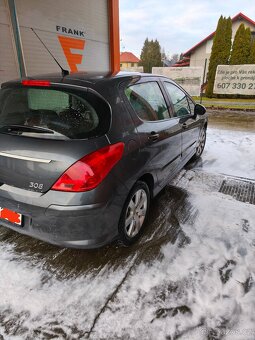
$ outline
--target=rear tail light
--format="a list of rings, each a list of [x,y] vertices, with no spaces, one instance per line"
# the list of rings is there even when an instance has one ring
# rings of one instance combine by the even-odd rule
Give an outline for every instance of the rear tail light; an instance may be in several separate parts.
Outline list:
[[[22,83],[23,86],[33,86],[44,87],[48,87],[52,84],[48,81],[42,80],[23,80]]]
[[[122,157],[124,149],[124,143],[120,142],[100,149],[84,157],[75,163],[68,169],[62,175],[52,187],[51,190],[70,192],[82,192],[91,190],[97,187],[103,180],[111,170]]]

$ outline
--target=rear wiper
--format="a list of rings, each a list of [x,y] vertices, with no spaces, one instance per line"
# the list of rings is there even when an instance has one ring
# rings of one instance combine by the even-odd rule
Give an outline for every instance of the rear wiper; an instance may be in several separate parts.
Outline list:
[[[20,125],[12,124],[14,125],[7,125],[0,127],[0,131],[9,132],[29,132],[34,133],[32,132],[39,133],[43,133],[54,134],[55,132],[56,131],[47,128],[34,126]]]

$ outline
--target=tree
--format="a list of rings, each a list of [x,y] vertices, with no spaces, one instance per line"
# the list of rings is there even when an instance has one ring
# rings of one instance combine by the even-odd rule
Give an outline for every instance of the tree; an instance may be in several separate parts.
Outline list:
[[[212,50],[209,64],[208,75],[208,81],[206,90],[206,94],[208,97],[212,97],[215,78],[217,67],[219,65],[224,65],[229,63],[229,59],[231,50],[232,28],[232,23],[231,18],[226,18],[221,16],[218,22],[217,28],[214,36]]]
[[[149,41],[147,37],[145,41],[141,52],[139,66],[143,66],[144,70],[144,72],[148,73],[147,72],[148,68],[149,65],[146,65],[150,63],[148,62],[149,48]]]
[[[161,48],[160,44],[157,39],[153,42],[153,39],[152,41],[152,48],[153,52],[152,54],[153,58],[152,63],[152,67],[161,67],[162,65],[161,52]]]
[[[153,72],[152,71],[152,67],[161,67],[162,65],[161,47],[157,39],[155,40],[156,41],[152,40],[150,42],[148,38],[146,38],[141,54],[140,59],[141,60],[140,65],[144,67],[144,72],[149,73]]]
[[[167,55],[164,48],[161,49],[161,54],[162,66],[164,67],[168,67],[170,63],[169,57]]]
[[[251,33],[250,28],[245,28],[244,24],[241,24],[238,29],[235,36],[233,44],[233,47],[230,60],[230,64],[233,65],[238,65],[247,64],[250,62],[251,48]]]
[[[229,64],[230,57],[231,53],[232,45],[232,20],[229,16],[227,19],[225,17],[225,37],[223,53],[222,60],[225,66],[225,64]]]
[[[249,60],[249,64],[255,64],[255,40],[252,40],[251,45],[250,56]]]
[[[246,55],[245,64],[249,64],[250,63],[251,55],[251,51],[253,40],[252,41],[251,29],[248,27],[247,26],[245,33],[245,40],[246,52],[245,50]]]
[[[176,54],[173,54],[170,60],[170,65],[173,65],[177,63],[180,59],[178,58],[180,58],[179,54],[175,53]]]
[[[161,59],[164,60],[162,59],[167,59],[167,56],[164,48],[165,47],[161,48]]]

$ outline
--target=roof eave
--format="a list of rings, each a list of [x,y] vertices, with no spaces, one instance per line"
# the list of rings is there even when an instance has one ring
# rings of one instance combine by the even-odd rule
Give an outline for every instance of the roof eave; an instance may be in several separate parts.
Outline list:
[[[190,49],[184,53],[183,54],[184,57],[190,56],[194,50],[200,46],[204,43],[209,40],[214,36],[216,31],[215,31],[209,35],[197,44]],[[255,26],[255,22],[246,16],[242,13],[241,12],[239,13],[231,19],[232,21],[233,22],[239,19],[240,17],[251,24]]]

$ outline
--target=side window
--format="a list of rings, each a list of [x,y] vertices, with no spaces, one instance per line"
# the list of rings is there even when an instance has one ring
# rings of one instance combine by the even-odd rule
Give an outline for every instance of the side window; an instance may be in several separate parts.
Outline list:
[[[149,83],[144,83],[133,85],[129,87],[124,91],[131,105],[141,119],[147,121],[154,121],[166,119],[170,118],[166,103],[160,88],[157,82],[147,82]]]
[[[185,93],[180,89],[176,86],[174,84],[165,82],[165,86],[168,93],[173,104],[174,108],[175,115],[176,117],[180,117],[191,114],[191,112],[187,97]]]

